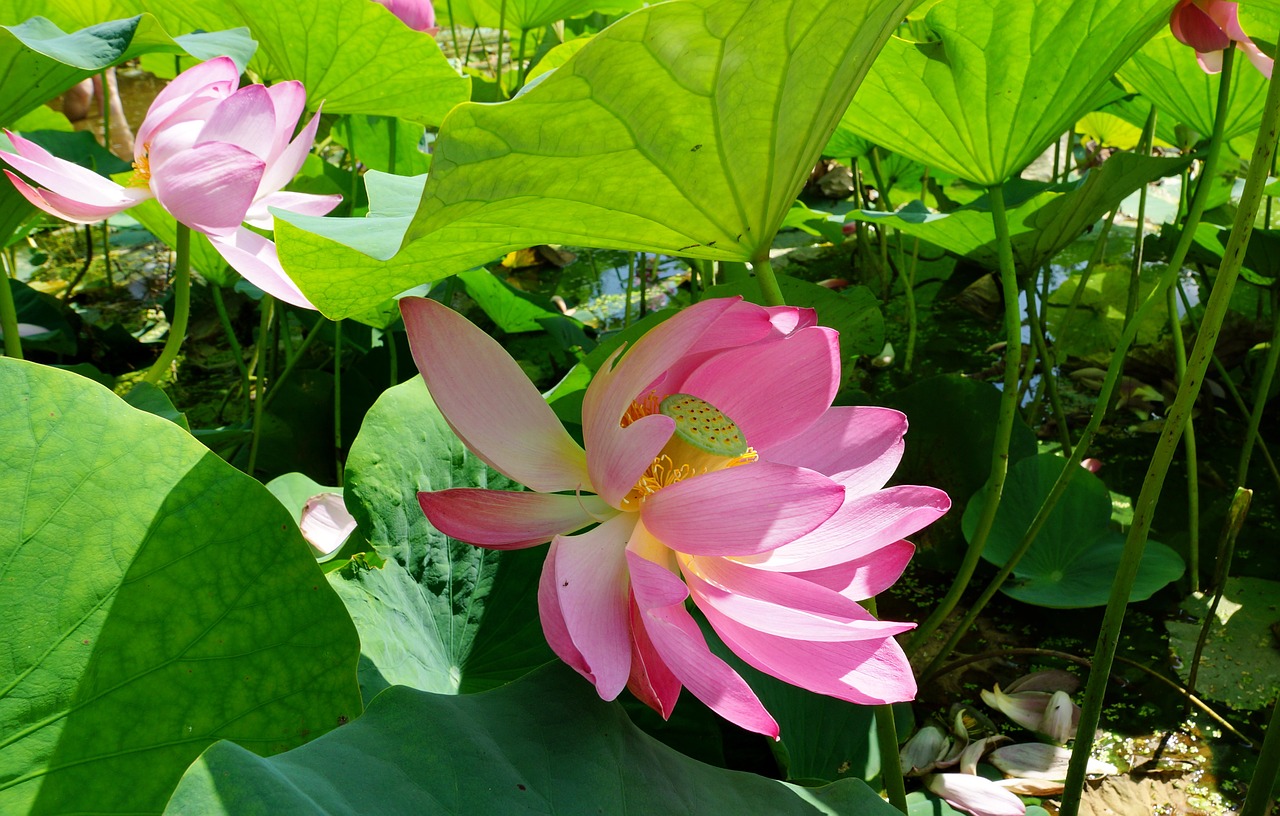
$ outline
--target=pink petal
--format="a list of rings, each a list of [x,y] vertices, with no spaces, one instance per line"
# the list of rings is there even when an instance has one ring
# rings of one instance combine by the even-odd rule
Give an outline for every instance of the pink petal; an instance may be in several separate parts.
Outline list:
[[[589,495],[579,496],[470,488],[455,488],[418,493],[418,500],[427,518],[436,529],[453,538],[479,546],[498,550],[523,548],[547,542],[557,535],[569,534],[616,512],[597,497]]]
[[[718,353],[765,340],[778,333],[772,324],[770,309],[745,301],[738,301],[723,312],[701,336],[668,370],[665,384],[671,392],[680,392],[684,382],[693,371]]]
[[[950,507],[950,498],[942,491],[932,487],[899,485],[865,495],[848,498],[830,520],[810,533],[763,556],[746,560],[760,568],[793,572],[814,570],[833,566],[862,557],[918,531],[942,516]]]
[[[561,659],[593,684],[594,679],[581,653],[575,645],[567,627],[556,588],[559,584],[556,572],[556,558],[560,539],[554,538],[551,542],[540,577],[538,593],[539,619],[548,644]]]
[[[399,301],[414,358],[435,402],[452,429],[474,453],[499,472],[540,492],[550,493],[591,487],[585,453],[572,439],[524,373],[499,344],[458,313],[432,300],[406,297]]]
[[[335,493],[322,493],[308,499],[302,511],[299,526],[303,536],[320,555],[328,555],[337,551],[355,529],[357,525],[355,518],[347,511],[342,495]]]
[[[226,262],[249,282],[268,294],[280,300],[302,308],[316,309],[286,274],[281,266],[274,242],[242,227],[228,236],[220,235],[208,235],[210,243]]]
[[[240,225],[252,201],[264,168],[262,160],[242,148],[227,143],[209,143],[173,155],[158,166],[153,162],[151,166],[151,186],[158,200],[179,222],[205,233],[235,229]]]
[[[321,195],[286,191],[278,191],[267,195],[253,202],[246,213],[244,222],[252,226],[268,230],[274,228],[274,218],[268,208],[275,208],[303,215],[322,216],[327,214],[343,200],[340,194]]]
[[[385,7],[408,27],[415,30],[433,33],[438,30],[435,25],[435,13],[430,0],[374,0]]]
[[[906,540],[893,543],[855,559],[833,566],[810,571],[793,572],[796,577],[824,586],[856,602],[878,595],[896,582],[909,562],[915,551],[915,546]]]
[[[801,433],[826,412],[840,384],[840,359],[837,333],[831,329],[815,326],[802,329],[783,339],[742,347],[714,356],[690,376],[681,387],[684,392],[704,399],[733,420],[742,431],[748,444],[761,451]]]
[[[858,496],[878,490],[886,484],[900,462],[904,447],[903,438],[908,428],[906,415],[892,409],[869,406],[832,406],[802,433],[777,445],[757,449],[767,461],[805,467],[827,475],[844,485],[848,494]]]
[[[1209,74],[1219,74],[1222,69],[1223,51],[1212,51],[1210,52],[1197,52],[1197,61],[1203,71]]]
[[[1269,57],[1250,41],[1239,43],[1238,48],[1245,53],[1246,56],[1258,71],[1270,81],[1272,75],[1274,60]]]
[[[641,613],[633,597],[630,604],[632,641],[631,673],[627,686],[636,698],[660,714],[665,719],[669,718],[679,697],[682,685],[658,653],[640,617]]]
[[[301,168],[314,145],[314,141],[319,122],[320,114],[318,110],[297,136],[269,162],[261,183],[258,195],[262,196],[279,190],[291,181]],[[292,129],[294,120],[289,120],[286,136]]]
[[[40,190],[32,187],[12,172],[5,170],[5,174],[24,198],[34,206],[60,218],[76,223],[88,224],[103,220],[150,196],[149,190],[137,189],[137,198],[122,206],[103,206],[86,204],[46,190]]]
[[[201,63],[179,74],[164,87],[152,102],[134,140],[140,150],[150,143],[157,129],[168,124],[175,115],[192,115],[194,109],[212,105],[235,91],[239,80],[239,72],[231,58],[223,56]]]
[[[152,196],[147,188],[124,187],[86,168],[54,156],[42,147],[15,133],[5,131],[17,153],[0,152],[0,158],[52,194],[51,200],[64,207],[98,213],[108,211],[114,214]],[[32,200],[33,205],[44,208],[39,202]],[[21,191],[23,186],[15,182]],[[101,220],[102,216],[90,220]]]
[[[784,638],[822,642],[883,638],[911,629],[915,625],[877,620],[856,603],[825,587],[784,574],[763,572],[730,562],[726,559],[701,558],[687,560],[691,566],[684,573],[692,597],[700,608],[712,607],[720,613],[756,630]]]
[[[708,299],[690,307],[655,328],[643,337],[617,361],[613,358],[600,368],[585,392],[583,405],[583,429],[586,448],[591,451],[589,462],[591,483],[598,494],[613,506],[618,506],[662,447],[653,447],[659,435],[639,421],[623,429],[619,423],[633,401],[646,397],[645,391],[696,342],[713,322],[738,301],[727,299]]]
[[[682,604],[688,592],[679,578],[666,569],[628,550],[627,555],[635,600],[645,630],[655,649],[678,680],[696,697],[721,716],[745,729],[778,738],[778,726],[743,679],[722,660],[711,653],[699,628]]]
[[[602,699],[613,700],[627,684],[631,670],[631,642],[627,562],[624,556],[626,541],[637,521],[635,514],[621,513],[580,536],[556,536],[554,589],[566,629]]]
[[[916,683],[905,654],[892,637],[840,642],[813,642],[779,637],[759,631],[724,615],[713,607],[703,607],[703,612],[719,636],[733,652],[753,667],[793,685],[861,705],[908,701],[915,698]]]
[[[1188,1],[1176,6],[1171,16],[1171,29],[1175,37],[1181,42],[1201,52],[1218,51],[1226,48],[1230,43],[1230,38],[1220,25],[1203,9],[1197,3]]]
[[[261,160],[264,166],[269,159],[278,128],[275,109],[267,88],[262,85],[248,85],[238,90],[218,104],[206,122],[195,144],[195,149],[200,149],[211,143],[228,143],[248,151]],[[291,121],[287,126],[290,134],[294,125]]]
[[[932,774],[925,779],[926,787],[936,795],[944,799],[952,806],[978,816],[1024,816],[1026,809],[1024,804],[1018,797],[994,782],[979,776],[959,773]]]
[[[844,489],[823,475],[802,468],[758,462],[688,478],[646,497],[640,511],[646,528],[671,549],[694,555],[746,555],[765,552],[788,543],[817,528],[841,507]]]
[[[290,141],[298,121],[305,109],[306,90],[302,83],[296,80],[275,83],[267,88],[275,111],[276,127],[272,147],[267,159],[269,166],[277,161]],[[315,133],[311,138],[307,140],[308,151]]]

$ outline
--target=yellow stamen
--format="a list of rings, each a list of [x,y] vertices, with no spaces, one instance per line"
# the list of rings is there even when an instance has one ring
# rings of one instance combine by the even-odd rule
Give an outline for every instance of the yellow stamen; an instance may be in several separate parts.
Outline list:
[[[648,395],[638,400],[633,401],[624,414],[620,421],[620,426],[624,428],[641,418],[658,413],[661,401],[656,392],[650,391]]]
[[[661,401],[653,391],[644,398],[632,403],[622,421],[624,427],[645,416],[660,412],[676,420],[676,431],[621,503],[624,509],[637,510],[647,497],[666,487],[694,476],[758,461],[758,452],[743,443],[741,431],[730,418],[701,399],[683,394],[669,395]]]
[[[149,156],[150,142],[143,145],[142,152],[132,164],[134,171],[133,175],[128,182],[130,186],[144,187],[148,186],[151,178],[151,173],[149,163]]]

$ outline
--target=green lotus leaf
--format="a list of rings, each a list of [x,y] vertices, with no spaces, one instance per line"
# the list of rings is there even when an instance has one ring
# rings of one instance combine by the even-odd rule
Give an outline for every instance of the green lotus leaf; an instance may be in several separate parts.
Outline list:
[[[348,316],[413,286],[490,261],[508,251],[547,242],[744,261],[762,257],[876,52],[911,3],[907,0],[677,0],[638,10],[597,35],[564,65],[522,96],[502,104],[461,104],[443,123],[420,205],[400,245],[384,222],[376,239],[334,220],[279,214],[296,228],[277,229],[282,263],[313,303],[332,316]]]
[[[355,630],[284,509],[260,484],[228,465],[174,423],[130,407],[105,388],[72,373],[0,358],[0,490],[10,511],[0,515],[0,622],[6,634],[0,650],[0,813],[159,813],[185,768],[211,743],[226,738],[262,755],[291,749],[360,714],[355,672],[358,650]]]
[[[889,40],[843,118],[851,132],[930,167],[988,187],[1011,180],[1082,115],[1096,107],[1113,73],[1160,27],[1167,24],[1171,0],[1077,0],[1035,4],[1024,0],[944,0],[931,7],[923,20],[931,41],[913,42],[896,38]]]
[[[758,776],[716,768],[685,757],[641,732],[629,721],[620,704],[600,702],[592,686],[558,661],[506,687],[475,695],[439,695],[396,686],[380,694],[362,718],[289,754],[264,760],[230,742],[215,744],[190,768],[167,808],[173,814],[287,813],[296,816],[377,813],[384,816],[586,812],[600,815],[710,813],[825,816],[891,816],[898,812],[860,780],[849,779],[819,788],[803,788]]]

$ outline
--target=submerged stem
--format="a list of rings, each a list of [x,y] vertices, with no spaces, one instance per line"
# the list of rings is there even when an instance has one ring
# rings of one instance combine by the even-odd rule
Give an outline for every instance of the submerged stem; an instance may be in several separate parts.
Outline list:
[[[1009,466],[1009,446],[1018,406],[1019,377],[1022,359],[1021,325],[1016,274],[1002,186],[992,186],[989,193],[993,225],[995,229],[1004,304],[1006,341],[1004,378],[998,418],[993,443],[990,474],[983,493],[981,513],[967,550],[953,582],[946,595],[910,641],[909,649],[918,649],[953,611],[966,589],[979,562],[995,520]]]
[[[160,356],[144,376],[144,381],[154,384],[158,383],[174,362],[185,337],[190,314],[190,228],[180,222],[177,226],[177,233],[175,250],[176,254],[173,285],[174,289],[174,319],[170,327],[168,336]]]

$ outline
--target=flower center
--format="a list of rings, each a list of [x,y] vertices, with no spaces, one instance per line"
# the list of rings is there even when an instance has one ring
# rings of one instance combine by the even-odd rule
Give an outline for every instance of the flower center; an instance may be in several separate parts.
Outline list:
[[[672,394],[660,400],[652,393],[632,403],[621,422],[623,428],[642,417],[658,413],[672,418],[676,422],[673,435],[622,502],[624,509],[636,510],[646,497],[672,484],[697,475],[753,462],[759,458],[755,450],[746,445],[742,432],[733,420],[706,401],[688,394]]]
[[[129,186],[144,187],[148,186],[151,178],[151,173],[149,163],[149,152],[150,144],[148,143],[143,145],[143,151],[132,164],[134,173],[128,182]]]

